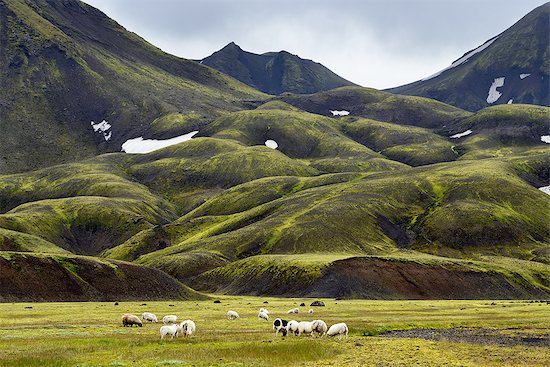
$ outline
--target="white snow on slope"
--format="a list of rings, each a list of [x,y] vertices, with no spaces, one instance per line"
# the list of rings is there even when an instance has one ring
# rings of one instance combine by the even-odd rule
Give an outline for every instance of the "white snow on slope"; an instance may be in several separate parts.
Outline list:
[[[505,85],[505,77],[498,77],[500,78],[495,78],[488,92],[487,103],[491,104],[497,101],[502,95],[497,89]]]
[[[266,146],[272,149],[277,149],[278,147],[278,145],[276,141],[272,140],[267,140],[265,143]]]
[[[345,110],[330,110],[333,116],[346,116],[350,114],[350,112]]]
[[[467,130],[464,132],[460,133],[450,136],[450,138],[454,139],[463,137],[471,134],[472,132],[472,130]]]
[[[104,120],[100,123],[94,123],[94,121],[91,121],[91,125],[96,133],[101,133],[106,141],[110,140],[112,136],[112,131],[106,132],[111,129],[112,126],[105,120]]]
[[[444,72],[467,62],[468,62],[471,57],[481,52],[487,48],[495,41],[498,39],[498,36],[488,41],[476,49],[468,53],[459,59],[454,62],[448,67],[436,73],[421,80],[422,81],[426,81],[436,77],[440,75]]]
[[[122,151],[128,153],[139,154],[143,154],[147,153],[163,148],[190,140],[199,132],[194,130],[193,132],[166,140],[160,140],[148,139],[146,140],[141,137],[136,138],[127,140],[122,146]]]
[[[511,99],[506,103],[509,104],[513,104],[513,99]]]
[[[541,140],[542,142],[550,144],[550,135],[543,135],[545,136],[541,136]]]
[[[532,74],[527,73],[525,74],[520,74],[520,79],[522,79],[522,80],[530,76]]]
[[[544,187],[540,187],[539,190],[540,190],[549,195],[550,195],[550,186],[546,186]]]

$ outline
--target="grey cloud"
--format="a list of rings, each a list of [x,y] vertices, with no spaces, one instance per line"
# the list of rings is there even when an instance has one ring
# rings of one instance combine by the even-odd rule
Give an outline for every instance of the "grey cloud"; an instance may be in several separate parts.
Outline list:
[[[356,0],[287,0],[279,1],[255,0],[85,0],[90,4],[99,8],[123,25],[166,51],[183,57],[197,59],[205,57],[231,41],[252,52],[261,52],[285,50],[322,63],[344,77],[362,85],[384,88],[414,81],[442,69],[464,53],[503,31],[544,1],[538,0],[368,0],[364,1]]]

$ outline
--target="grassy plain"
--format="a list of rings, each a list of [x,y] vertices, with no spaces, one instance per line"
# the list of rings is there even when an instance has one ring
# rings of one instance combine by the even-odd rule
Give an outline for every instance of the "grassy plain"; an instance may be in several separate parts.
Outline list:
[[[288,299],[261,297],[233,297],[216,295],[209,301],[167,302],[122,302],[117,306],[112,303],[68,303],[0,304],[0,366],[268,366],[524,366],[545,366],[550,359],[550,348],[546,346],[533,346],[523,343],[492,344],[481,337],[470,342],[445,340],[433,341],[415,338],[388,338],[381,335],[385,330],[430,329],[465,328],[477,328],[497,334],[503,340],[517,336],[534,339],[547,336],[550,330],[550,306],[544,302],[522,301],[384,301],[323,299],[327,307],[314,307],[314,315],[305,314],[312,299]],[[346,322],[350,329],[350,338],[346,341],[323,338],[297,337],[275,338],[271,329],[271,321],[276,317],[287,317],[286,311],[303,303],[307,304],[296,318],[300,320],[323,319],[330,325],[337,322]],[[169,314],[176,314],[182,319],[192,318],[197,324],[197,334],[189,339],[159,340],[159,324],[145,324],[143,328],[122,328],[120,316],[127,311],[139,315],[145,311],[155,312],[159,317]],[[270,309],[270,322],[256,319],[257,311],[261,306]],[[235,321],[226,320],[225,314],[230,308],[239,312],[242,318]],[[213,299],[220,299],[222,303],[214,304]]]

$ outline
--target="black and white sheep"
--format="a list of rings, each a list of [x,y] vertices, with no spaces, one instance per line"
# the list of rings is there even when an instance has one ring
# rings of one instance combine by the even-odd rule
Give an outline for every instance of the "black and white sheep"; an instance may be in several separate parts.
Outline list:
[[[339,336],[339,340],[342,340],[342,338],[345,334],[346,340],[348,337],[348,333],[349,331],[347,325],[344,323],[338,323],[331,326],[328,331],[327,334],[328,337],[332,337],[337,335]]]
[[[287,320],[283,320],[279,318],[278,318],[274,320],[273,324],[273,328],[275,331],[275,337],[277,336],[279,331],[281,331],[283,336],[287,336],[288,331],[287,330],[288,321]]]
[[[230,320],[232,320],[240,318],[239,314],[236,311],[230,310],[227,313],[227,318]]]
[[[157,323],[158,321],[157,317],[155,314],[148,312],[144,312],[142,315],[142,320],[145,321],[151,322],[153,323]]]
[[[124,314],[122,318],[122,323],[124,327],[129,326],[129,327],[133,327],[133,325],[137,325],[141,327],[143,326],[142,322],[137,316],[130,314]]]

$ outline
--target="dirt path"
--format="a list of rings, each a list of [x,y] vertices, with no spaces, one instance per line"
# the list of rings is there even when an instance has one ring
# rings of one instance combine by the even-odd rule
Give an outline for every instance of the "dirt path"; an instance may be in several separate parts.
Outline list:
[[[406,330],[384,331],[380,333],[380,337],[397,338],[419,338],[428,340],[439,341],[445,340],[455,342],[462,342],[483,345],[496,345],[505,347],[517,345],[532,346],[550,347],[550,329],[531,329],[533,330],[506,329],[469,328],[453,328],[449,329],[416,329]]]

